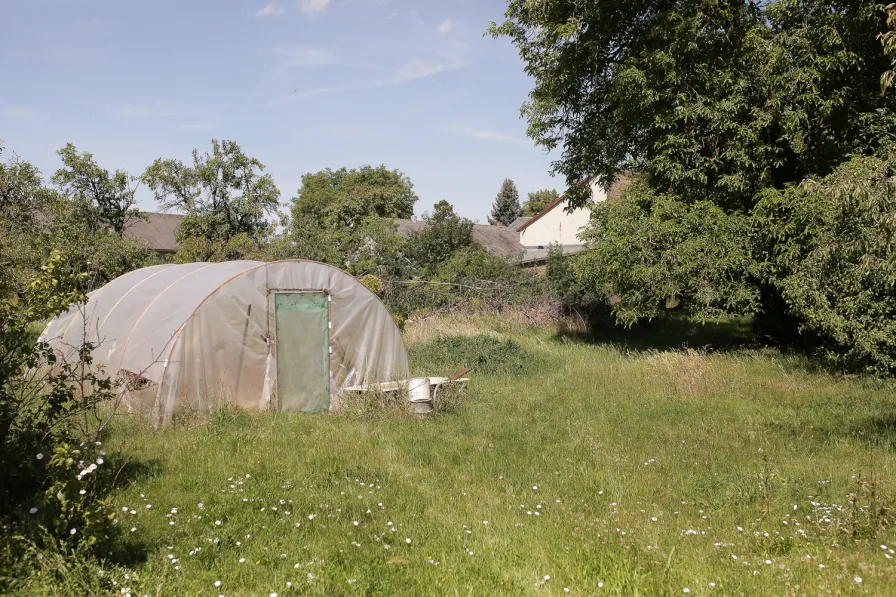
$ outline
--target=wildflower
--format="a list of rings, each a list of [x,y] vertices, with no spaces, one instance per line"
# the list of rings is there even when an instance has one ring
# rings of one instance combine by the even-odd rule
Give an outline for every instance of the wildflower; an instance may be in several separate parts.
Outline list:
[[[219,520],[216,520],[215,523],[216,526],[219,526],[223,523]]]
[[[712,582],[710,582],[709,585],[712,589],[713,588],[716,586],[716,583]]]
[[[214,583],[215,588],[216,587],[220,587],[221,586],[221,582],[220,580],[216,580]]]
[[[690,589],[686,587],[683,589],[683,593],[688,594],[686,593],[690,593]]]
[[[239,563],[243,563],[247,560],[244,557],[239,559]]]
[[[77,533],[77,529],[76,528],[72,528],[70,531],[70,535],[75,535]]]
[[[29,510],[29,513],[33,515],[33,514],[37,513],[38,509],[39,508],[33,507]]]
[[[604,582],[600,581],[598,583],[598,587],[601,588],[605,587],[604,586]]]
[[[411,544],[412,541],[411,538],[406,538],[405,541],[407,544]]]
[[[863,580],[861,577],[857,576],[854,577],[854,582],[860,584],[864,581]]]
[[[42,460],[44,458],[44,454],[42,453],[38,453],[36,456],[36,457],[38,460]]]
[[[548,575],[546,575],[543,577],[545,581],[546,581],[550,580],[550,576]]]

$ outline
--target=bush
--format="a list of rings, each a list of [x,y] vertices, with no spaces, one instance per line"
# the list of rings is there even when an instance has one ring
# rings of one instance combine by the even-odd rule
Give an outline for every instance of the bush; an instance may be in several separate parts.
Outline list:
[[[81,291],[85,276],[66,276],[62,255],[54,252],[48,265],[32,277],[18,300],[0,300],[0,479],[0,523],[8,550],[3,557],[10,559],[30,553],[26,548],[60,550],[64,555],[77,552],[101,554],[114,535],[112,522],[114,515],[106,498],[112,486],[113,477],[99,441],[105,422],[97,417],[96,406],[112,396],[112,382],[97,375],[91,364],[92,345],[74,347],[72,361],[66,361],[45,343],[35,343],[29,331],[35,322],[45,321],[85,298]]]
[[[445,336],[417,345],[410,347],[410,359],[415,372],[428,375],[450,375],[468,367],[478,373],[487,374],[506,373],[524,370],[532,365],[532,356],[517,343],[511,340],[500,340],[492,336],[480,334],[472,337],[462,336]]]
[[[764,192],[754,212],[756,275],[779,293],[787,313],[823,352],[825,357],[841,366],[883,372],[896,372],[896,186],[893,155],[885,157],[857,157],[843,164],[819,183],[808,181],[801,185]]]
[[[590,293],[614,298],[613,314],[618,322],[629,326],[640,320],[656,317],[668,305],[676,305],[698,320],[705,321],[727,313],[753,313],[757,307],[758,291],[747,275],[750,263],[749,220],[743,214],[726,212],[710,202],[687,203],[674,196],[658,194],[641,181],[635,179],[617,200],[601,202],[594,207],[590,225],[581,235],[589,247],[574,261],[578,278]]]

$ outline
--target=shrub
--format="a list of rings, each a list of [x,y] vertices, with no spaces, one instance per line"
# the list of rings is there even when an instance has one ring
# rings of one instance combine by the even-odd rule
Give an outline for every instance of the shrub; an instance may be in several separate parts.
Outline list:
[[[807,181],[801,185],[765,192],[754,211],[756,275],[778,292],[789,315],[796,320],[802,333],[811,337],[829,359],[847,368],[861,367],[881,372],[896,372],[896,185],[893,155],[884,157],[857,157],[843,164],[820,182]]]
[[[428,375],[442,374],[450,375],[468,366],[478,373],[490,374],[519,371],[531,366],[532,356],[516,342],[508,339],[503,341],[491,336],[482,334],[470,337],[464,336],[445,336],[417,345],[410,347],[410,355],[413,368],[417,372]]]
[[[35,343],[29,331],[35,322],[46,320],[85,298],[80,289],[86,276],[68,276],[62,255],[54,252],[49,263],[30,279],[19,300],[3,299],[0,303],[0,475],[5,480],[0,486],[0,528],[22,539],[15,542],[8,536],[3,538],[13,551],[4,554],[7,558],[24,553],[27,545],[71,553],[75,550],[100,553],[112,537],[112,512],[106,499],[113,479],[99,441],[104,425],[94,407],[112,396],[112,383],[97,374],[91,363],[92,345],[74,346],[74,360],[66,361],[45,343]]]

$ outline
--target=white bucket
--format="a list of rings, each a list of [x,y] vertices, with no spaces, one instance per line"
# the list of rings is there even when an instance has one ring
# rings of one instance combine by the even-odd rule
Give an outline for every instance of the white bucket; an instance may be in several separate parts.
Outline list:
[[[432,411],[432,401],[430,391],[430,378],[415,378],[410,380],[408,387],[408,394],[410,403],[415,412],[422,414],[428,413]]]

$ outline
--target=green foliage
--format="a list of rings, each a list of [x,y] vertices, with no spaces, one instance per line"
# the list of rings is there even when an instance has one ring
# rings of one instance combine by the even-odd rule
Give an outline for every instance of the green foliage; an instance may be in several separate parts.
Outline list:
[[[83,217],[87,219],[93,232],[106,226],[121,237],[129,223],[142,216],[136,206],[135,191],[138,178],[129,176],[126,172],[118,170],[111,174],[96,163],[92,154],[85,152],[79,153],[73,144],[69,143],[57,152],[63,163],[63,168],[58,169],[52,180],[69,198],[74,203],[80,206],[84,212]]]
[[[187,216],[180,225],[177,232],[178,242],[194,236],[225,244],[238,235],[244,234],[255,240],[265,239],[270,233],[273,225],[265,218],[278,212],[280,194],[270,174],[262,174],[265,166],[258,160],[247,156],[235,142],[212,140],[212,152],[201,155],[194,148],[192,168],[179,160],[158,158],[144,173],[142,179],[154,193],[162,210],[175,209],[185,212]]]
[[[519,200],[519,194],[515,185],[511,179],[505,179],[493,204],[491,212],[488,218],[489,224],[502,224],[506,226],[519,216],[521,210]]]
[[[14,155],[5,162],[0,162],[0,297],[23,288],[29,275],[38,269],[45,256],[45,250],[36,229],[42,221],[41,214],[54,199],[56,194],[44,188],[40,172],[31,164]],[[0,144],[0,155],[4,148]]]
[[[708,202],[692,204],[683,202],[672,196],[655,193],[643,182],[635,181],[624,190],[619,200],[602,202],[594,206],[590,225],[581,235],[589,247],[575,262],[576,271],[585,286],[593,293],[614,298],[613,312],[619,322],[629,326],[643,318],[652,319],[669,304],[677,304],[701,321],[729,312],[751,312],[757,308],[757,290],[746,277],[751,261],[748,219],[737,214],[727,215],[717,206]]]
[[[884,49],[884,53],[891,59],[891,68],[883,73],[880,80],[882,93],[885,93],[893,84],[896,79],[896,70],[892,67],[896,66],[896,3],[892,3],[883,8],[887,14],[887,23],[888,29],[885,33],[881,33],[879,36]]]
[[[297,219],[293,218],[284,237],[274,242],[278,250],[284,257],[318,261],[338,267],[354,275],[373,274],[379,276],[403,276],[408,267],[400,252],[403,241],[396,232],[396,226],[392,221],[375,216],[368,216],[349,226],[333,228],[319,226],[310,216],[302,216]]]
[[[410,179],[398,170],[389,170],[383,165],[376,167],[365,165],[358,169],[341,168],[337,170],[326,169],[316,173],[307,173],[302,178],[302,185],[293,201],[292,214],[293,221],[310,221],[319,226],[335,229],[347,226],[358,226],[363,219],[373,216],[381,218],[411,218],[417,197]]]
[[[884,25],[883,16],[872,2],[778,0],[762,3],[750,0],[722,3],[712,0],[583,3],[576,0],[509,0],[505,23],[490,26],[489,34],[511,38],[535,83],[521,114],[528,120],[530,137],[547,149],[564,148],[553,169],[566,176],[570,186],[595,173],[607,184],[619,170],[646,174],[649,185],[689,202],[711,201],[726,209],[747,209],[760,189],[828,173],[847,156],[877,143],[894,123],[894,99],[880,95],[877,80],[888,64],[875,38]],[[571,197],[572,205],[584,205],[585,197]]]
[[[45,342],[35,343],[28,331],[35,322],[45,321],[86,298],[80,289],[85,275],[70,275],[60,252],[55,252],[45,266],[29,280],[18,300],[0,299],[0,475],[5,480],[0,486],[0,526],[6,535],[12,527],[22,537],[16,545],[22,550],[28,544],[59,548],[66,552],[81,545],[99,550],[113,534],[111,527],[113,517],[106,496],[112,485],[112,475],[108,473],[98,439],[102,431],[95,410],[98,404],[112,398],[113,392],[111,381],[95,370],[90,355],[94,347],[88,344],[56,352]],[[7,546],[13,538],[5,535]]]
[[[416,369],[438,371],[449,375],[469,366],[478,374],[512,373],[520,372],[533,365],[531,355],[516,342],[510,339],[500,340],[492,336],[480,334],[475,336],[444,336],[411,347],[410,355]]]
[[[857,157],[843,164],[834,173],[818,182],[810,182],[764,193],[754,212],[753,225],[756,235],[756,274],[779,291],[791,315],[798,320],[802,331],[817,341],[831,359],[847,367],[867,366],[882,371],[896,371],[896,211],[896,162],[893,158]]]
[[[453,207],[445,200],[435,204],[433,214],[424,213],[423,220],[428,225],[421,230],[412,232],[405,241],[404,253],[413,263],[423,277],[430,277],[436,274],[440,266],[456,252],[473,244],[472,232],[474,223],[469,220],[455,215]]]
[[[392,218],[409,218],[413,212],[413,206],[417,199],[411,181],[398,170],[389,171],[385,166],[364,166],[359,169],[326,170],[305,174],[302,179],[302,186],[293,201],[290,220],[281,245],[282,252],[290,257],[320,261],[344,269],[353,275],[372,274],[379,276],[404,276],[409,264],[401,255],[402,240],[396,233]]]
[[[520,215],[523,216],[535,216],[559,199],[559,193],[554,189],[549,190],[545,189],[528,193],[528,198],[524,203]]]

